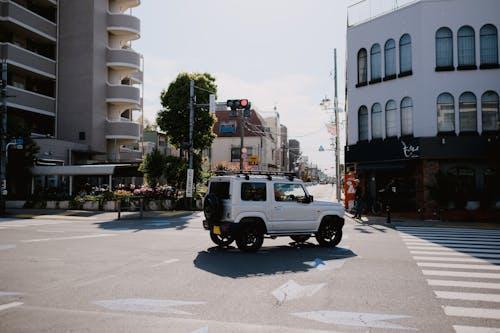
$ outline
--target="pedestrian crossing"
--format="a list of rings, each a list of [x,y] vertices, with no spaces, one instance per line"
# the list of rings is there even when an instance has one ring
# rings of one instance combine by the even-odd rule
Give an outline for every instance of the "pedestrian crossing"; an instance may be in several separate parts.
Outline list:
[[[451,318],[455,332],[460,333],[500,333],[500,268],[500,230],[491,230],[467,228],[402,227],[398,227],[401,236],[412,256],[441,305],[445,314]],[[479,324],[477,326],[469,323]]]

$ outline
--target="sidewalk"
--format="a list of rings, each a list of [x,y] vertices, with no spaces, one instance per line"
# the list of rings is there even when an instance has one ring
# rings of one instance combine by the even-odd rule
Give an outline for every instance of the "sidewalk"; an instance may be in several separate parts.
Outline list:
[[[494,222],[457,222],[451,221],[429,220],[409,219],[405,218],[393,217],[390,224],[386,224],[387,220],[385,216],[364,216],[361,220],[357,219],[353,219],[353,214],[347,213],[344,214],[353,222],[362,225],[380,225],[394,227],[435,227],[458,228],[469,228],[492,229],[500,229],[500,221]]]
[[[7,217],[23,219],[40,219],[63,220],[114,220],[118,218],[118,212],[89,211],[77,210],[63,210],[41,209],[7,209]],[[179,217],[189,215],[196,212],[190,211],[143,211],[143,218],[168,218]],[[121,219],[140,219],[140,212],[121,212]]]

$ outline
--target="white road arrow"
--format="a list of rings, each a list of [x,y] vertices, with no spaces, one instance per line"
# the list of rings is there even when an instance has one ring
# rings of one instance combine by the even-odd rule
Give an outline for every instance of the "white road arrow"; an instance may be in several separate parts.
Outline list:
[[[204,326],[206,327],[203,327],[197,330],[192,332],[193,333],[208,333],[209,331],[208,326]]]
[[[391,315],[368,313],[347,312],[335,311],[313,311],[314,312],[291,313],[295,316],[328,324],[333,324],[351,326],[377,328],[407,330],[417,330],[414,328],[407,327],[396,324],[385,322],[387,320],[411,318],[411,317],[403,315]]]
[[[178,306],[197,305],[205,304],[205,302],[180,301],[172,300],[141,299],[131,298],[131,299],[104,300],[93,302],[96,304],[105,308],[112,310],[122,311],[141,312],[164,313],[187,315],[192,315],[188,312],[173,308]]]
[[[272,295],[277,299],[280,304],[288,300],[298,299],[299,298],[312,296],[316,293],[322,288],[326,285],[326,283],[307,285],[302,286],[292,280],[289,281],[272,292]]]

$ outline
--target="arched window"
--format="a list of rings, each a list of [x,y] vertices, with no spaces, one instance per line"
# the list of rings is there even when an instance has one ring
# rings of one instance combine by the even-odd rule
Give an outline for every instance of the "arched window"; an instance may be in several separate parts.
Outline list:
[[[491,24],[487,24],[482,27],[480,31],[480,55],[481,65],[498,65],[498,37],[497,30],[495,26]]]
[[[370,55],[371,57],[371,81],[375,82],[380,81],[381,77],[381,49],[379,44],[374,44],[371,49]]]
[[[379,103],[375,103],[372,107],[372,139],[379,139],[383,137],[383,127],[382,110],[381,106]]]
[[[475,33],[473,28],[469,26],[462,26],[458,31],[458,66],[470,66],[476,66],[475,53]]]
[[[481,99],[482,121],[482,126],[483,132],[500,131],[500,115],[499,96],[496,92],[492,91],[488,91],[483,94]]]
[[[362,48],[358,53],[358,84],[366,84],[367,82],[367,53],[366,49]]]
[[[411,38],[409,34],[405,34],[401,37],[400,42],[400,74],[404,74],[408,73],[412,71],[412,53]]]
[[[397,122],[397,105],[395,101],[393,100],[389,100],[386,104],[385,110],[386,114],[386,136],[389,137],[395,137],[398,135]]]
[[[362,106],[359,108],[358,115],[358,121],[359,137],[359,141],[369,140],[368,139],[368,110],[366,106]]]
[[[459,114],[460,132],[473,132],[477,131],[477,102],[476,97],[473,93],[469,92],[465,92],[460,96],[459,101]]]
[[[436,31],[436,66],[439,70],[439,68],[448,68],[453,67],[453,34],[451,30],[447,27],[443,27]]]
[[[385,62],[385,75],[386,77],[390,77],[396,75],[396,45],[394,40],[393,39],[389,39],[385,44],[384,50]]]
[[[437,99],[437,109],[438,131],[440,133],[455,132],[455,112],[454,99],[452,95],[448,93],[442,93]]]
[[[405,97],[401,102],[401,134],[402,136],[406,136],[413,135],[413,103],[411,98],[409,97]]]

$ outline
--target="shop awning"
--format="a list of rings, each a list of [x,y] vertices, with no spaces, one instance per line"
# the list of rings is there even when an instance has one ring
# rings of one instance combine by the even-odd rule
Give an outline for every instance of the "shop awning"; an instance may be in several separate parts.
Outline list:
[[[36,166],[32,168],[32,174],[36,176],[97,176],[114,175],[117,168],[125,167],[129,167],[132,165],[128,164],[113,165],[81,165],[59,166]]]

